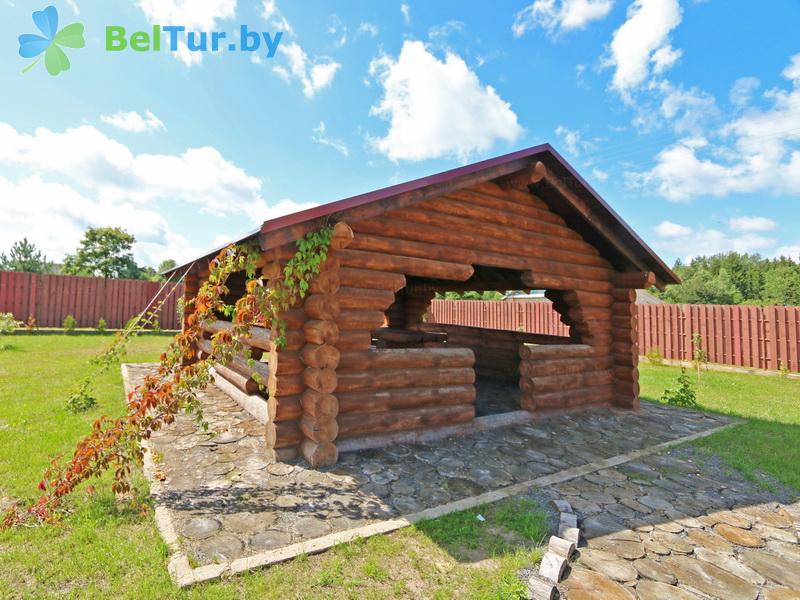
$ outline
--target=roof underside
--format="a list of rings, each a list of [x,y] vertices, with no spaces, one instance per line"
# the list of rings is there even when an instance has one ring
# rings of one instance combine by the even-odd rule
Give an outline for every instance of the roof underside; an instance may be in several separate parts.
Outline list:
[[[532,172],[540,169],[548,175],[529,185],[529,189],[546,202],[552,210],[562,216],[570,227],[577,231],[620,271],[651,271],[655,273],[658,287],[681,282],[667,266],[596,192],[548,143],[531,148],[341,200],[265,221],[260,228],[237,242],[259,239],[262,249],[268,249],[289,243],[318,228],[326,221],[341,221],[352,222],[377,216],[388,211],[406,207],[423,200],[483,182]],[[200,258],[212,258],[220,249],[216,249]],[[190,263],[172,270],[185,269]]]

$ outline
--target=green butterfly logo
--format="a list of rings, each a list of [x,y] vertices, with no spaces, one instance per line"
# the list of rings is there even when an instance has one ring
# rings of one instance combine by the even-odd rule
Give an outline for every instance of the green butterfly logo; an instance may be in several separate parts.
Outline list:
[[[45,66],[48,73],[53,76],[70,69],[70,61],[61,47],[76,48],[81,48],[85,47],[84,28],[83,23],[73,23],[58,31],[58,12],[54,6],[49,6],[43,10],[32,12],[32,18],[34,23],[43,35],[33,34],[24,34],[19,36],[19,55],[24,58],[34,58],[36,59],[21,72],[24,74],[31,70],[41,59],[44,53]]]

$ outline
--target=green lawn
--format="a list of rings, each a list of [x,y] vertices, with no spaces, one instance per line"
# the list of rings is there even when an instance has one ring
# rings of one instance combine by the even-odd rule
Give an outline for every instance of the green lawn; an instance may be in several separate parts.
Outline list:
[[[178,590],[166,572],[167,550],[155,528],[143,478],[137,470],[134,483],[142,509],[117,504],[108,491],[109,479],[95,483],[97,493],[79,492],[71,503],[72,512],[60,525],[0,532],[0,598],[238,598],[244,595],[260,598],[510,598],[519,597],[523,589],[515,574],[519,568],[539,561],[542,552],[539,543],[547,532],[541,511],[535,504],[516,499],[431,521],[391,534],[339,546],[321,555],[306,557],[232,579]],[[98,405],[89,413],[75,417],[64,409],[64,402],[76,380],[87,371],[86,361],[112,340],[110,335],[7,336],[0,339],[0,452],[0,498],[31,499],[51,455],[70,452],[76,440],[88,431],[92,421],[102,414],[118,414],[124,405],[121,378],[118,367],[101,377],[97,384]],[[168,336],[143,336],[132,343],[126,362],[154,361],[167,342]],[[477,520],[477,511],[486,517],[485,523]]]
[[[758,474],[763,471],[784,485],[800,490],[800,380],[769,376],[708,371],[702,371],[698,382],[693,370],[690,377],[696,385],[698,403],[706,410],[719,412],[747,419],[747,423],[700,440],[694,444],[721,455],[730,465],[740,470],[748,477],[760,481]],[[676,367],[658,366],[643,362],[640,366],[641,398],[658,401],[666,388],[674,386],[680,370]]]

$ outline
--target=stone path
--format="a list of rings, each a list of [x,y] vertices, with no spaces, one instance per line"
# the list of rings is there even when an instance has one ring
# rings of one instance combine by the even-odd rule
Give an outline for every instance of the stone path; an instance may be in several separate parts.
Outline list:
[[[467,436],[446,439],[429,445],[398,445],[384,449],[344,453],[335,467],[322,470],[307,469],[304,462],[267,464],[261,426],[213,385],[200,395],[204,416],[210,427],[207,433],[200,431],[193,419],[182,414],[170,428],[157,432],[150,441],[154,461],[149,469],[156,506],[167,514],[176,531],[178,547],[198,566],[232,561],[307,540],[406,515],[596,461],[712,429],[730,422],[724,417],[645,403],[638,414],[607,409],[543,418],[527,425],[486,431]],[[135,386],[153,365],[124,365],[127,387]],[[578,502],[575,511],[587,508]]]
[[[549,491],[555,496],[568,500],[582,520],[581,529],[586,541],[570,574],[559,587],[562,597],[571,600],[594,598],[625,599],[637,597],[648,600],[704,598],[783,600],[800,599],[800,502],[784,505],[779,502],[788,498],[765,491],[697,450],[680,448],[661,455],[654,455],[553,486]]]

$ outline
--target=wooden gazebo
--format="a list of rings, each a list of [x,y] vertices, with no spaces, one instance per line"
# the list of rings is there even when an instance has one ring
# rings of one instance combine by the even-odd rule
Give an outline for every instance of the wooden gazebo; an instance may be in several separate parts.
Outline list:
[[[247,341],[258,361],[254,366],[243,357],[215,370],[217,384],[264,424],[267,445],[279,461],[302,457],[315,467],[335,463],[340,451],[422,439],[488,426],[495,415],[476,417],[481,380],[493,381],[509,401],[513,415],[502,415],[505,423],[537,412],[609,406],[637,409],[639,392],[635,289],[678,283],[678,278],[571,167],[547,144],[264,222],[259,231],[241,241],[257,239],[262,250],[265,278],[281,277],[283,264],[294,254],[296,240],[325,223],[336,223],[331,255],[302,305],[282,315],[288,326],[286,347],[277,349],[268,330],[253,329]],[[543,289],[569,330],[568,338],[430,323],[424,319],[431,300],[438,291]],[[190,298],[207,275],[209,254],[196,262],[185,283]],[[268,392],[261,393],[252,378],[254,371],[269,381]],[[231,281],[232,296],[244,292],[244,279]],[[219,320],[209,327],[208,335],[231,325]],[[199,352],[208,352],[211,344],[201,341]]]

